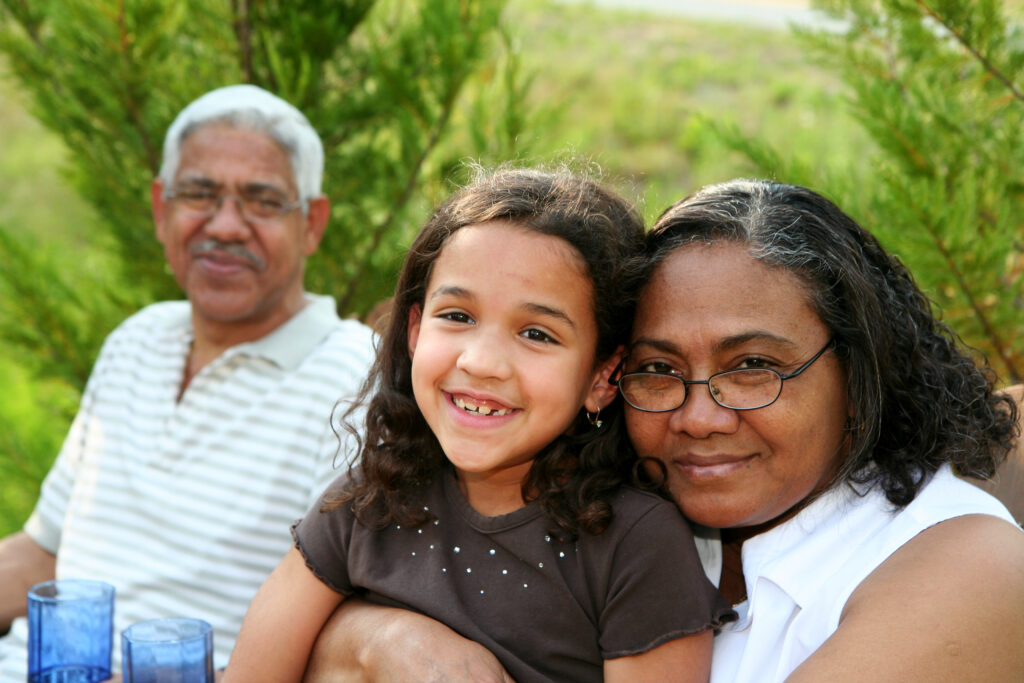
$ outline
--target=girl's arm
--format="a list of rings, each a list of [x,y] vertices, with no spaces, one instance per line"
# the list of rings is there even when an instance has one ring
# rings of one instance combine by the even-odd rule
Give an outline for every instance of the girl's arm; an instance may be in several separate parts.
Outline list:
[[[603,670],[605,683],[637,683],[671,681],[678,683],[706,683],[710,676],[713,632],[710,630],[670,641],[642,654],[605,660]]]
[[[790,683],[818,681],[1024,681],[1024,562],[1024,536],[1020,529],[1001,519],[983,515],[969,515],[944,521],[925,530],[894,553],[859,585],[844,607],[837,631],[787,679]]]
[[[300,552],[293,547],[267,579],[250,605],[223,680],[227,683],[264,681],[275,683],[299,682],[302,678],[314,643],[323,625],[344,597],[327,586],[311,572]]]

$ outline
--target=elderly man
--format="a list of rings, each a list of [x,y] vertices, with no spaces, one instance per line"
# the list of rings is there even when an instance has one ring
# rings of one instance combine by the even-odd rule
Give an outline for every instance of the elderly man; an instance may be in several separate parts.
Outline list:
[[[211,91],[184,108],[167,132],[162,170],[150,189],[157,237],[188,301],[152,304],[124,322],[107,338],[85,390],[79,412],[25,528],[0,542],[0,632],[11,631],[0,643],[0,681],[26,680],[26,590],[36,582],[65,577],[102,579],[116,585],[115,633],[138,620],[189,615],[207,620],[214,626],[215,666],[224,667],[250,599],[290,545],[289,524],[303,515],[332,477],[339,443],[329,423],[334,404],[358,392],[372,357],[372,331],[358,322],[338,319],[332,299],[303,291],[304,260],[316,251],[329,219],[329,200],[320,193],[324,148],[306,118],[288,103],[255,86],[239,85]]]

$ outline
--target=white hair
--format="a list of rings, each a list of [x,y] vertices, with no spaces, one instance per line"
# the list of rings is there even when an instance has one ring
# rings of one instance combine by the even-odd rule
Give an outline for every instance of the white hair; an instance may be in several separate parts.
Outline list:
[[[222,123],[267,134],[289,153],[295,182],[304,213],[308,206],[308,200],[320,196],[324,162],[324,153],[321,140],[305,116],[291,104],[263,89],[250,84],[239,84],[224,87],[208,92],[192,102],[181,111],[169,127],[164,141],[162,166],[158,175],[166,191],[170,190],[180,162],[180,148],[186,138],[200,127],[213,123]]]

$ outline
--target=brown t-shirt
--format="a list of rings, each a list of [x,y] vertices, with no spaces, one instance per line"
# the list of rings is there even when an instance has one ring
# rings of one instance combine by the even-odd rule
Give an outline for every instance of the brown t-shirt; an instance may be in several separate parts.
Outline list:
[[[451,472],[445,474],[427,491],[423,503],[437,519],[414,529],[394,525],[382,531],[371,531],[355,521],[349,505],[321,514],[319,502],[294,528],[295,542],[312,571],[334,590],[382,604],[402,606],[429,615],[492,651],[517,681],[602,681],[603,659],[643,653],[673,639],[714,628],[736,615],[707,579],[701,567],[689,527],[674,505],[654,494],[627,487],[618,491],[613,502],[614,520],[602,535],[583,534],[574,543],[561,542],[548,532],[552,525],[535,503],[503,516],[487,517],[478,514],[463,497]],[[345,485],[342,476],[328,490]]]

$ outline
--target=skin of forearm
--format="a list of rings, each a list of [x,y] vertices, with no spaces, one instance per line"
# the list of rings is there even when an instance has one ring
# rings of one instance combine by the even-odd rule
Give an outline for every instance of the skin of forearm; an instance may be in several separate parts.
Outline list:
[[[7,632],[13,620],[17,617],[26,615],[27,609],[27,592],[31,586],[44,581],[51,580],[55,577],[55,556],[42,548],[24,532],[18,532],[0,540],[0,634]]]
[[[349,599],[342,603],[325,626],[314,646],[303,681],[307,683],[322,683],[333,682],[354,683],[373,680],[367,665],[367,654],[373,651],[371,644],[381,628],[387,628],[386,609],[376,608],[358,599]]]
[[[337,610],[321,631],[303,680],[307,683],[356,683],[380,680],[434,682],[469,681],[504,683],[512,683],[512,679],[493,655],[478,643],[468,640],[431,618],[408,610],[373,605],[349,598]]]

